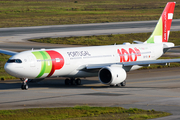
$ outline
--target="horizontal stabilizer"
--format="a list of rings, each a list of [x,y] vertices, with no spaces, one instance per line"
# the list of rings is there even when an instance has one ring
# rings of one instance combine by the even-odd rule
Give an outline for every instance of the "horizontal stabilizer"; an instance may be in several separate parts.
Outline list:
[[[133,42],[137,44],[143,44],[144,42],[134,40]]]

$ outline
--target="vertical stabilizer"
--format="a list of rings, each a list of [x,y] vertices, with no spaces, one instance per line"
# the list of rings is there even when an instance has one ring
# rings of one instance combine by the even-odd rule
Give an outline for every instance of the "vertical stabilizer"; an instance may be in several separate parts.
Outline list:
[[[170,30],[171,25],[173,17],[174,10],[176,2],[168,2],[158,22],[153,32],[147,41],[144,42],[147,43],[157,43],[168,42],[168,41]]]

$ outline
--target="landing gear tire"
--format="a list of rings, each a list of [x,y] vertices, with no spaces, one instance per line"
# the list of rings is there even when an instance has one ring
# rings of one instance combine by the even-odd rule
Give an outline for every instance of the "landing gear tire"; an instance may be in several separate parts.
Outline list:
[[[81,85],[81,79],[77,78],[75,81],[76,85]]]
[[[24,78],[19,80],[24,80],[21,86],[21,89],[24,90],[28,90],[28,86],[27,81],[28,83],[28,78]]]
[[[81,79],[77,78],[76,81],[74,78],[68,79],[69,78],[65,79],[65,85],[81,85]]]
[[[71,85],[75,85],[76,83],[74,78],[71,78]]]
[[[67,79],[65,79],[65,85],[70,85],[70,81],[67,77]]]
[[[26,84],[27,85],[22,84],[21,87],[22,90],[28,90],[28,85]]]
[[[120,83],[122,85],[120,86],[124,86],[122,87],[126,86],[126,81],[124,81]]]
[[[120,82],[119,84],[116,84],[117,88],[118,87],[122,86]]]

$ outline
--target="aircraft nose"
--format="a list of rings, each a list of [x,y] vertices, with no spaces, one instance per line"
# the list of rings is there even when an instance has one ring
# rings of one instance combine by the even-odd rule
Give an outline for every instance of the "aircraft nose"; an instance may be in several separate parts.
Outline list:
[[[4,69],[7,73],[11,75],[16,76],[16,71],[13,66],[12,64],[6,63],[4,67]]]

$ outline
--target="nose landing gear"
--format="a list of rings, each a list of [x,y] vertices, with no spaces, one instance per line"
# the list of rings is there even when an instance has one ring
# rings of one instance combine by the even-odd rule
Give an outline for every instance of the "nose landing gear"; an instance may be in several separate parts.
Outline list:
[[[28,78],[24,78],[20,80],[24,81],[23,82],[21,86],[21,89],[24,90],[28,90],[28,86],[27,81],[28,83]]]

